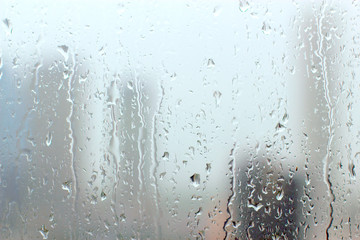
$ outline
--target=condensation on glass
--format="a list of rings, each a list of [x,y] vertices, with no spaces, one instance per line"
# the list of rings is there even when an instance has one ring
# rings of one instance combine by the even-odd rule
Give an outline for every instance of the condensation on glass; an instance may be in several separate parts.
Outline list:
[[[359,188],[360,162],[360,77],[360,6],[358,1],[179,1],[50,1],[38,0],[24,1],[0,0],[0,239],[360,239],[360,192]]]

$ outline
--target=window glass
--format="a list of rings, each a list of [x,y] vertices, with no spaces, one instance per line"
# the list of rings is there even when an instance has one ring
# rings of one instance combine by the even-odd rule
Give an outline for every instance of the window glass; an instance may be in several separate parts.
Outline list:
[[[360,194],[358,179],[360,172],[360,116],[357,111],[360,107],[360,7],[358,1],[222,1],[218,0],[202,1],[185,0],[165,1],[34,0],[28,1],[0,0],[0,239],[360,239]]]

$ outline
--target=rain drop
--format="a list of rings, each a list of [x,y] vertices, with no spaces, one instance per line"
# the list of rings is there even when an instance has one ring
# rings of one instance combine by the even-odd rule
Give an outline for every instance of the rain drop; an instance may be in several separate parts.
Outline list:
[[[194,173],[190,178],[192,183],[194,187],[198,187],[200,183],[200,174]]]

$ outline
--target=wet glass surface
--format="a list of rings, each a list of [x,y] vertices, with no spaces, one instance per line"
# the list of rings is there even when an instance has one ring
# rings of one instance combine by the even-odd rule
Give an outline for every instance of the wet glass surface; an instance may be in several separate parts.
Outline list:
[[[0,239],[360,239],[360,192],[357,181],[360,173],[360,116],[355,109],[360,109],[360,6],[358,1],[198,1],[50,1],[38,0],[24,1],[0,0]]]

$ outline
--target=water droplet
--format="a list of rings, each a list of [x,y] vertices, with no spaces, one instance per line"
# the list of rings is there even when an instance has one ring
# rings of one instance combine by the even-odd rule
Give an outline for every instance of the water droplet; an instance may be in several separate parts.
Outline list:
[[[126,217],[124,213],[120,215],[120,221],[125,222],[126,221]]]
[[[267,35],[271,33],[271,28],[267,23],[263,22],[263,24],[262,29],[263,33]]]
[[[11,34],[13,30],[11,22],[8,18],[5,18],[3,21],[4,24],[7,29],[7,34]]]
[[[97,51],[100,53],[98,54],[102,56],[106,55],[106,51],[104,46],[103,46]]]
[[[279,201],[282,200],[282,199],[284,195],[284,191],[283,190],[279,191],[276,195],[276,199]]]
[[[90,202],[92,205],[96,205],[98,201],[97,198],[97,196],[93,195],[92,194],[90,198]]]
[[[71,190],[71,185],[72,185],[71,181],[67,181],[62,184],[62,189],[69,192],[70,194]]]
[[[86,82],[89,74],[89,69],[88,71],[84,73],[79,76],[79,83],[81,83]]]
[[[287,122],[289,118],[289,116],[286,111],[283,116],[282,120],[284,123],[288,123]]]
[[[163,179],[166,174],[166,172],[162,172],[161,174],[160,172],[160,180],[164,180]]]
[[[45,225],[42,225],[41,229],[39,231],[43,238],[44,239],[48,239],[49,230],[47,229],[46,229]]]
[[[215,63],[213,59],[208,59],[208,60],[207,66],[210,68],[215,67]]]
[[[67,61],[69,57],[69,52],[68,54],[69,47],[65,45],[60,45],[62,46],[58,46],[58,50],[63,57],[64,57],[66,63],[66,61]]]
[[[248,9],[250,8],[249,2],[246,0],[239,0],[239,9],[241,12],[245,12],[249,10]]]
[[[349,170],[352,177],[355,177],[356,176],[355,169],[355,165],[352,163],[350,163],[349,166]]]
[[[17,78],[16,81],[16,86],[17,88],[21,88],[22,84],[22,79],[21,78]]]
[[[165,161],[168,161],[169,159],[169,153],[168,152],[164,152],[163,157],[162,155],[162,159]]]
[[[279,122],[278,122],[275,128],[277,132],[278,131],[281,131],[285,129],[285,126]]]
[[[264,205],[260,203],[256,203],[253,199],[249,199],[248,202],[248,206],[249,208],[253,208],[256,212],[260,210],[263,206]]]
[[[202,209],[201,206],[195,214],[195,218],[196,217],[200,216],[202,212]]]
[[[200,174],[194,173],[190,178],[192,182],[194,187],[198,187],[200,183]]]
[[[9,19],[5,18],[3,21],[3,22],[7,28],[11,28],[10,27],[11,24]]]
[[[206,170],[208,174],[210,173],[211,169],[211,163],[206,163]]]
[[[173,82],[176,78],[177,76],[177,74],[175,72],[170,76],[170,77]]]
[[[52,141],[52,135],[51,131],[48,131],[47,135],[46,136],[46,142],[45,140],[46,146],[50,147],[49,146],[51,145]]]
[[[270,206],[266,206],[264,209],[264,212],[269,215],[270,215],[271,211],[271,207]]]
[[[312,65],[311,68],[311,72],[314,74],[318,71],[315,65]]]
[[[133,90],[134,89],[133,82],[132,81],[128,81],[127,84],[128,89]]]
[[[216,108],[217,107],[218,107],[220,103],[222,94],[220,91],[215,91],[213,94],[213,95],[215,99]]]
[[[107,196],[103,190],[101,193],[101,201],[102,201],[106,200]]]
[[[282,210],[279,206],[276,211],[276,214],[275,219],[280,219],[282,215]]]
[[[54,222],[54,215],[52,212],[49,216],[49,220],[50,222]]]
[[[213,13],[215,17],[219,16],[221,12],[221,8],[218,6],[217,6],[213,9]]]

